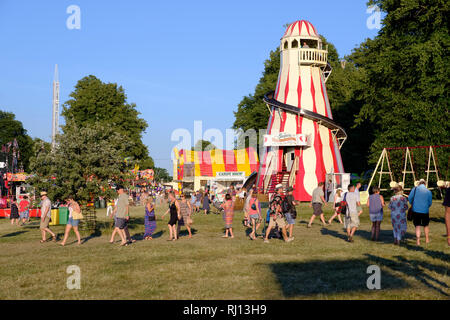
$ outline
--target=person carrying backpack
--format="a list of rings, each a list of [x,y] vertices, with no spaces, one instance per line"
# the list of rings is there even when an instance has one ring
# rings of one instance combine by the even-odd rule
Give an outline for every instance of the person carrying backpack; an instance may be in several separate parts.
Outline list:
[[[269,225],[265,235],[264,243],[269,243],[268,238],[272,229],[276,227],[280,228],[285,242],[289,242],[294,239],[287,237],[286,227],[286,223],[282,207],[283,201],[282,188],[282,184],[277,184],[276,189],[277,193],[275,194],[274,198],[271,203],[270,210],[271,208],[270,215]]]

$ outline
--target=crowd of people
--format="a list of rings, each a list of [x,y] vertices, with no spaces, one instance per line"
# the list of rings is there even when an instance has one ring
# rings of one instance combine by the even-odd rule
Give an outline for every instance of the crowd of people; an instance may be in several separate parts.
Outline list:
[[[294,199],[292,186],[284,195],[283,186],[279,184],[269,202],[266,216],[264,218],[256,189],[252,188],[248,191],[244,188],[237,190],[232,186],[228,189],[220,207],[224,224],[224,238],[234,238],[233,225],[236,197],[243,198],[244,226],[250,229],[248,235],[249,239],[256,240],[260,236],[266,244],[271,237],[277,236],[287,242],[294,241],[294,228],[297,216],[296,206],[300,203]],[[371,222],[371,241],[379,241],[385,207],[389,209],[393,233],[393,241],[396,246],[405,240],[408,220],[412,221],[415,228],[416,244],[420,246],[422,227],[424,231],[426,244],[430,242],[429,227],[430,220],[429,209],[432,204],[432,193],[427,188],[425,182],[422,178],[407,196],[401,185],[395,184],[392,189],[393,193],[388,205],[377,187],[373,188],[366,204]],[[178,198],[173,191],[157,190],[139,194],[139,200],[144,208],[144,240],[152,240],[156,227],[157,216],[154,211],[157,205],[169,207],[162,216],[162,220],[169,214],[168,226],[169,234],[168,241],[178,241],[181,227],[186,227],[189,240],[192,236],[193,213],[208,214],[214,198],[207,189],[203,192],[181,193]],[[319,217],[323,226],[329,225],[337,218],[347,231],[347,242],[354,242],[354,234],[360,226],[360,216],[363,212],[359,192],[360,184],[350,184],[345,193],[340,188],[336,190],[333,203],[333,213],[329,220],[325,220],[323,208],[329,204],[325,201],[324,182],[319,182],[317,187],[313,190],[310,205],[313,212],[306,227],[311,228],[315,218]],[[122,246],[126,246],[137,241],[132,238],[128,229],[130,197],[122,186],[116,186],[117,199],[108,202],[107,216],[114,219],[114,228],[109,242],[114,244],[116,234],[120,236]],[[75,201],[73,196],[68,196],[66,202],[69,212],[68,220],[61,245],[65,246],[72,228],[76,236],[78,245],[82,244],[78,228],[82,215],[80,205]],[[52,205],[44,190],[41,194],[41,215],[40,219],[41,243],[47,242],[47,233],[56,242],[58,237],[49,227]],[[29,219],[30,203],[25,195],[18,203],[14,198],[11,207],[11,224],[25,224]],[[450,186],[447,185],[444,202],[448,244],[450,247]],[[265,229],[258,235],[263,224]]]

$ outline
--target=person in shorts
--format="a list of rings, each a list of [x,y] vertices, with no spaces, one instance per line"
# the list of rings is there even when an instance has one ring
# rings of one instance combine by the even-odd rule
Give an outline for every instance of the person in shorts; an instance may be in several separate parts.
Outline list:
[[[117,187],[118,197],[117,204],[115,207],[112,215],[115,219],[115,228],[111,238],[110,243],[114,243],[114,237],[115,233],[119,233],[121,240],[121,246],[125,246],[129,244],[126,240],[127,236],[126,235],[125,229],[127,225],[129,218],[129,205],[128,196],[121,185]]]
[[[46,242],[46,234],[47,232],[51,234],[52,236],[52,241],[56,242],[57,241],[56,236],[55,232],[54,234],[49,228],[49,225],[51,217],[51,202],[49,198],[47,196],[47,192],[44,191],[40,193],[41,199],[41,214],[40,229],[42,238],[39,243],[43,243]]]
[[[324,182],[319,182],[317,187],[313,190],[312,197],[310,205],[313,209],[313,213],[307,226],[309,228],[311,228],[313,222],[316,217],[319,216],[324,226],[328,225],[325,221],[322,206],[326,206],[326,202],[324,196],[324,192],[323,188],[324,186]]]
[[[279,201],[273,200],[270,206],[270,216],[269,225],[266,231],[264,242],[265,243],[269,243],[268,237],[269,237],[271,230],[277,227],[281,229],[283,238],[285,242],[289,242],[293,240],[293,239],[287,237],[286,226],[286,222],[284,217],[283,216],[282,211],[281,204]]]
[[[248,215],[252,229],[252,231],[249,235],[250,239],[252,240],[256,240],[256,233],[261,223],[261,218],[260,205],[259,201],[257,197],[257,192],[253,191],[249,197],[248,206],[247,211],[248,209]]]
[[[78,203],[75,201],[73,196],[69,196],[67,199],[68,208],[69,212],[69,217],[68,221],[66,225],[64,237],[62,242],[60,245],[64,247],[66,243],[71,229],[73,228],[75,234],[77,238],[77,241],[78,245],[81,245],[81,239],[78,227],[80,220],[78,219],[74,219],[74,212],[78,212],[81,213],[81,209]]]
[[[432,195],[431,191],[426,188],[426,183],[424,179],[421,179],[418,183],[417,187],[413,188],[408,196],[408,200],[412,206],[413,216],[413,223],[415,227],[416,239],[417,245],[420,245],[421,227],[425,228],[424,229],[426,243],[429,243],[429,220],[430,222],[429,213],[429,209],[432,204]]]
[[[19,212],[21,223],[21,225],[24,225],[29,219],[29,209],[30,203],[28,200],[28,196],[25,195],[22,200],[19,204]]]

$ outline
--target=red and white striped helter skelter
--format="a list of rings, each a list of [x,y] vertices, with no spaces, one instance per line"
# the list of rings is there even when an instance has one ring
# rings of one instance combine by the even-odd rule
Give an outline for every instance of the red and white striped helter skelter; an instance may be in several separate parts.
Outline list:
[[[257,183],[259,189],[266,193],[274,192],[275,185],[281,183],[284,187],[293,186],[295,199],[301,201],[310,201],[313,190],[321,181],[325,182],[326,174],[333,173],[345,173],[340,153],[340,148],[347,137],[345,131],[333,120],[325,83],[331,72],[331,68],[327,61],[328,48],[323,48],[322,42],[314,26],[306,20],[300,20],[289,25],[281,40],[280,52],[280,68],[276,90],[266,95],[264,100],[270,110],[267,132],[264,138],[265,153],[259,172]]]

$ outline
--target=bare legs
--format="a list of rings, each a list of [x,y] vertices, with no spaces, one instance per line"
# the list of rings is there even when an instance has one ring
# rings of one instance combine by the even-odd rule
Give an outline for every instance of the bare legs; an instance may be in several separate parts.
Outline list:
[[[222,237],[227,238],[229,237],[228,235],[230,234],[230,238],[234,238],[234,237],[233,233],[232,228],[226,228],[226,231],[224,236]]]
[[[41,229],[42,240],[40,241],[45,242],[46,240],[46,232],[50,233],[55,241],[56,239],[56,234],[51,231],[47,226],[45,229]]]
[[[72,226],[73,225],[67,224],[65,230],[65,232],[63,240],[61,244],[63,247],[66,243]],[[81,239],[79,231],[77,226],[73,226],[74,231],[76,235],[78,243],[78,245],[81,245]]]
[[[168,224],[169,232],[169,239],[168,239],[169,241],[173,240],[177,240],[178,236],[177,238],[177,227],[175,223],[173,226]]]
[[[343,222],[341,218],[341,215],[336,212],[338,211],[335,211],[332,217],[329,219],[328,224],[332,224],[331,223],[334,219],[337,216],[340,223],[341,224],[343,224]]]
[[[110,243],[112,243],[114,242],[114,238],[117,232],[118,233],[121,239],[121,244],[122,246],[126,244],[127,244],[126,238],[126,234],[124,229],[120,229],[117,227],[115,227],[111,236]]]
[[[416,244],[419,245],[420,245],[421,229],[420,225],[415,227],[416,239]],[[429,243],[429,226],[425,226],[424,229],[426,243]]]
[[[351,242],[353,242],[353,237],[356,231],[357,227],[349,228],[351,227],[347,228],[348,241]]]
[[[308,224],[308,227],[312,227],[311,226],[316,217],[317,216],[313,214],[311,217],[311,218]],[[322,212],[320,215],[320,219],[322,222],[322,223],[324,226],[328,224],[325,222],[324,215]]]
[[[251,239],[255,240],[256,238],[256,233],[260,226],[260,223],[257,222],[258,219],[249,218],[251,219],[252,229],[252,231],[250,235],[249,235]]]
[[[373,241],[378,241],[379,237],[381,222],[382,221],[374,221],[376,222],[372,222],[371,239]]]

